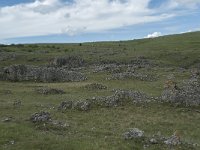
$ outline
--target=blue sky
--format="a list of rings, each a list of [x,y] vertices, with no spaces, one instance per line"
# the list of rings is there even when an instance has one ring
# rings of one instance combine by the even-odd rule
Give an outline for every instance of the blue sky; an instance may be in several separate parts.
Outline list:
[[[200,0],[100,0],[25,0],[1,0],[0,5],[0,43],[10,44],[11,43],[63,43],[97,41],[120,40],[128,40],[142,38],[150,38],[168,34],[173,34],[200,30]]]

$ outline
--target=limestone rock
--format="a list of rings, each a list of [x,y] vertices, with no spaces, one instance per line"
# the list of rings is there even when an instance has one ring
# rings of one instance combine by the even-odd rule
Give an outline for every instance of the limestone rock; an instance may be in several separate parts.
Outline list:
[[[91,105],[90,102],[86,101],[79,101],[75,102],[73,107],[78,110],[84,111],[88,111],[89,110]]]
[[[144,136],[144,131],[138,129],[138,128],[135,128],[131,129],[123,134],[123,138],[126,140],[128,140],[136,138],[140,138]]]
[[[13,66],[5,67],[2,74],[2,78],[3,80],[18,81],[27,81],[46,82],[54,82],[76,81],[82,81],[87,79],[83,74],[75,71],[70,71],[66,69],[62,68],[50,67],[40,67],[25,65],[11,65]]]
[[[38,123],[51,121],[51,117],[49,112],[45,112],[41,111],[43,112],[36,113],[32,115],[31,114],[30,120],[34,123]]]
[[[73,105],[73,102],[71,101],[65,101],[61,102],[61,103],[58,108],[58,110],[65,110],[72,109]]]
[[[178,136],[174,135],[173,135],[165,141],[163,142],[167,145],[175,145],[173,146],[181,144],[180,138]]]

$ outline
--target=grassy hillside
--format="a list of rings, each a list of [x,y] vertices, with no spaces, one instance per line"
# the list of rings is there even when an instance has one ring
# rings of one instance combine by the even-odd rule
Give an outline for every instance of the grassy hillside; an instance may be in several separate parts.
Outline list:
[[[155,144],[148,144],[147,139],[124,140],[121,135],[130,128],[139,128],[145,132],[145,137],[151,137],[159,132],[166,137],[171,136],[175,131],[179,131],[181,140],[187,143],[195,143],[200,146],[200,106],[195,107],[175,106],[168,103],[162,103],[155,101],[149,103],[134,105],[129,103],[116,107],[100,107],[96,106],[88,111],[68,110],[64,112],[57,111],[57,108],[62,101],[69,100],[75,101],[89,99],[93,97],[108,96],[113,94],[113,89],[139,90],[145,93],[152,97],[160,97],[165,82],[169,76],[173,76],[177,84],[181,84],[183,80],[189,79],[191,70],[195,68],[200,69],[200,32],[193,32],[184,34],[167,36],[151,39],[146,39],[127,41],[66,44],[32,44],[18,45],[0,45],[0,68],[15,64],[22,64],[40,66],[49,65],[50,61],[59,56],[81,56],[85,61],[85,65],[79,70],[86,75],[88,79],[80,82],[59,82],[47,83],[28,81],[18,82],[4,81],[0,81],[0,120],[0,149],[4,150],[24,150],[31,149],[36,150],[40,149],[45,150],[53,149],[60,150],[64,149],[71,150],[102,150],[143,149],[147,145],[149,150],[159,150],[172,149],[163,143]],[[95,66],[105,64],[131,64],[139,60],[150,62],[148,67],[137,68],[136,72],[143,74],[151,74],[156,77],[156,81],[142,81],[137,79],[107,80],[105,79],[112,77],[112,73],[105,71],[94,73]],[[68,124],[65,129],[59,128],[41,127],[32,123],[29,119],[32,114],[41,111],[45,111],[49,112],[54,120],[59,120]],[[45,95],[39,94],[34,90],[41,87],[46,87],[65,90],[65,94]],[[98,90],[99,89],[87,90],[84,86],[92,83],[99,83],[106,86],[108,89]],[[172,148],[182,150],[195,149],[200,149],[198,146],[189,146],[183,144]],[[16,100],[22,103],[18,108],[13,105]],[[6,118],[11,118],[10,121],[5,121]]]

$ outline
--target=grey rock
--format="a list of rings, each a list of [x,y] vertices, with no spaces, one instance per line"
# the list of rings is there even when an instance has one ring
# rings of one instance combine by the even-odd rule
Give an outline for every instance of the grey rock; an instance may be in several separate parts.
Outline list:
[[[173,135],[165,141],[163,142],[167,145],[180,145],[181,143],[180,138],[175,135]]]
[[[86,101],[77,101],[76,103],[75,101],[73,108],[81,111],[88,111],[89,110],[91,105],[90,102]]]
[[[152,138],[148,141],[152,144],[158,144],[158,141],[154,138]]]
[[[58,108],[58,110],[65,110],[72,109],[73,105],[73,102],[71,101],[64,101],[63,103],[62,101]]]
[[[38,123],[51,121],[51,117],[49,112],[45,112],[41,111],[43,112],[35,113],[32,115],[31,114],[30,120],[34,123]]]
[[[120,106],[128,102],[132,102],[133,104],[137,104],[141,103],[139,104],[147,103],[148,97],[145,93],[137,91],[128,90],[124,90],[118,89],[120,90],[114,90],[114,94],[110,96],[104,97],[98,97],[93,100],[92,101],[97,104],[103,106],[109,107],[113,107]]]
[[[46,82],[55,82],[76,81],[82,81],[87,79],[83,74],[75,71],[70,71],[66,69],[62,68],[50,67],[40,67],[25,65],[11,65],[13,66],[5,67],[3,70],[2,77],[0,77],[4,80],[17,81],[27,81]]]
[[[67,110],[74,109],[82,111],[86,111],[90,110],[91,106],[91,102],[86,100],[84,101],[74,101],[76,102],[71,101],[67,101],[61,102],[62,103],[58,106],[58,110],[64,111]]]
[[[128,140],[136,138],[140,138],[144,136],[144,131],[138,129],[138,128],[135,128],[131,129],[123,134],[123,138],[126,140]]]

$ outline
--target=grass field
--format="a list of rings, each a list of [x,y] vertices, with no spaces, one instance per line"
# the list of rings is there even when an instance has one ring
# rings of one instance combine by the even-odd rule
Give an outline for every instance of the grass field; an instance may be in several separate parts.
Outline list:
[[[126,104],[122,106],[109,108],[101,107],[95,107],[86,112],[75,110],[69,110],[63,113],[56,109],[62,101],[68,100],[72,100],[76,101],[99,96],[107,96],[113,94],[112,89],[118,89],[137,90],[142,91],[153,97],[160,97],[164,84],[170,74],[174,74],[176,82],[180,83],[190,77],[190,70],[194,68],[200,68],[200,32],[194,32],[185,34],[159,37],[159,38],[128,41],[67,44],[36,44],[0,46],[0,56],[12,56],[0,61],[0,67],[4,67],[15,64],[24,64],[41,66],[49,64],[49,61],[57,56],[77,55],[83,57],[86,63],[86,67],[82,71],[89,78],[85,81],[77,82],[49,83],[0,81],[0,119],[2,120],[8,117],[12,117],[11,122],[0,122],[0,149],[5,150],[48,150],[53,149],[64,150],[118,150],[131,149],[136,150],[144,149],[145,139],[124,140],[121,135],[130,128],[139,128],[145,132],[145,137],[150,137],[154,134],[160,132],[163,136],[168,137],[178,130],[183,141],[200,145],[200,107],[194,107],[174,106],[167,103],[152,102],[145,105],[138,105]],[[105,72],[93,73],[91,65],[103,63],[103,62],[127,64],[139,57],[143,57],[153,62],[154,66],[147,69],[139,69],[138,71],[142,73],[152,73],[158,75],[158,80],[154,81],[142,81],[134,79],[116,80],[106,80],[112,73]],[[42,130],[37,128],[29,119],[32,114],[41,111],[46,111],[50,112],[53,119],[65,122],[69,125],[66,129],[54,129]],[[62,89],[66,93],[61,95],[42,95],[35,92],[35,89],[42,86]],[[184,145],[178,146],[171,148],[161,143],[160,144],[150,145],[145,149],[152,150],[178,149],[182,150],[195,149],[200,149],[200,147],[188,147]],[[89,90],[82,88],[86,85],[92,83],[101,83],[109,88],[102,90]],[[23,104],[18,108],[13,106],[14,100],[20,100]]]

